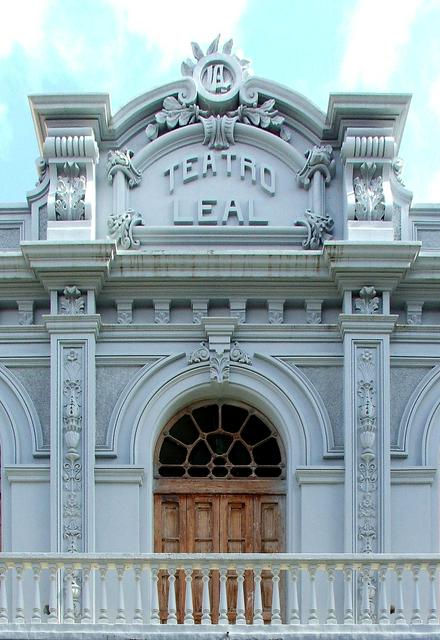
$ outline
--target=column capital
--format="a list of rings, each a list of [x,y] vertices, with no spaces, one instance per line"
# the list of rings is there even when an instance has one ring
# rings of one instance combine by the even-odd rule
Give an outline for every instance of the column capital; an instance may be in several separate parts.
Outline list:
[[[356,334],[383,335],[391,334],[394,331],[399,315],[365,314],[340,314],[338,321],[339,329],[343,338],[348,334]]]
[[[102,325],[100,314],[85,315],[43,315],[42,320],[45,325],[47,330],[50,335],[55,334],[76,335],[93,334],[97,339]]]

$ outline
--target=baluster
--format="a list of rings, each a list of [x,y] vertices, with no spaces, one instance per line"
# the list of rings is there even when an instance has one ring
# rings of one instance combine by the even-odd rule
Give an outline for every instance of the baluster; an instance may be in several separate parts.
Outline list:
[[[219,609],[219,617],[218,624],[223,625],[229,624],[228,614],[227,597],[227,567],[220,567],[220,586]]]
[[[193,605],[192,584],[192,567],[185,567],[185,608],[184,625],[194,625]]]
[[[73,586],[72,584],[73,578],[73,569],[72,565],[65,565],[64,578],[65,599],[64,606],[64,622],[69,623],[75,622],[74,621]]]
[[[40,583],[41,565],[32,565],[33,577],[33,584],[34,582],[33,596],[32,623],[41,623],[41,604],[40,587]]]
[[[318,624],[319,620],[317,614],[317,605],[316,582],[316,575],[317,567],[313,565],[309,566],[310,586],[311,590],[310,601],[310,607],[308,620],[308,624]]]
[[[298,582],[299,566],[295,565],[291,567],[291,568],[292,594],[292,604],[290,618],[290,624],[300,624],[300,616],[298,594]]]
[[[352,590],[353,586],[353,568],[350,566],[344,566],[343,572],[344,574],[344,624],[353,624],[354,620],[353,613],[353,594]]]
[[[168,567],[168,581],[169,585],[168,598],[168,609],[167,624],[171,624],[173,625],[177,624],[177,618],[176,614],[177,610],[176,603],[175,582],[176,580],[175,573],[176,569],[173,567]]]
[[[413,613],[411,619],[411,624],[420,624],[422,621],[420,614],[420,603],[419,584],[419,580],[420,566],[415,565],[412,567],[412,571],[414,586]]]
[[[122,623],[126,623],[125,599],[124,594],[124,586],[123,582],[125,573],[125,566],[119,564],[116,568],[118,584],[118,605],[116,618],[116,622]]]
[[[365,624],[370,624],[372,621],[370,610],[369,592],[370,582],[370,572],[368,566],[364,566],[361,571],[361,622]]]
[[[437,600],[436,577],[437,569],[436,565],[429,565],[428,570],[429,577],[430,583],[430,595],[431,605],[429,611],[428,624],[438,624]]]
[[[281,569],[275,565],[272,569],[272,597],[271,620],[271,624],[281,624],[281,616],[279,588],[279,583],[280,579],[279,574]]]
[[[263,616],[262,597],[262,591],[261,593],[262,584],[261,569],[255,567],[254,572],[254,601],[253,624],[256,625],[260,625],[264,624]]]
[[[91,580],[91,567],[87,565],[83,567],[82,574],[82,605],[81,624],[88,624],[92,622],[91,599],[90,578]]]
[[[404,612],[403,584],[403,578],[404,566],[400,565],[396,567],[397,585],[397,600],[396,613],[395,624],[406,624],[406,620]]]
[[[8,623],[8,609],[7,598],[6,581],[7,567],[5,564],[1,564],[0,567],[0,623]]]
[[[58,622],[58,611],[57,588],[57,579],[58,569],[56,565],[49,565],[49,578],[50,582],[49,599],[49,611],[48,622],[53,624]]]
[[[23,565],[17,564],[15,568],[16,574],[16,586],[17,588],[16,605],[15,622],[20,624],[25,622],[24,615],[24,606],[23,583]]]
[[[210,607],[209,586],[209,567],[202,567],[202,610],[201,625],[210,625],[211,623]]]
[[[156,625],[160,624],[160,612],[159,607],[158,588],[159,578],[158,573],[159,571],[157,566],[153,566],[151,569],[151,608],[150,623]]]
[[[66,565],[65,570],[64,582],[65,586],[65,597],[64,620],[65,623],[72,623],[75,621],[74,616],[73,591],[72,587],[73,575],[73,569],[72,565]]]
[[[133,622],[138,624],[143,622],[142,594],[141,593],[141,585],[142,567],[139,565],[135,565],[133,569],[134,573],[135,585],[136,596],[135,597],[135,605]]]
[[[335,569],[332,565],[327,567],[328,587],[328,610],[326,622],[328,624],[336,624],[337,622],[335,608],[335,598],[334,589],[335,573]]]
[[[100,582],[100,606],[99,617],[98,619],[100,623],[108,623],[108,614],[107,591],[107,566],[102,566],[102,564],[99,568]]]
[[[382,565],[379,570],[379,575],[378,573],[379,581],[379,624],[390,624],[390,614],[388,602],[387,591],[387,580],[386,580],[388,568],[387,566]]]

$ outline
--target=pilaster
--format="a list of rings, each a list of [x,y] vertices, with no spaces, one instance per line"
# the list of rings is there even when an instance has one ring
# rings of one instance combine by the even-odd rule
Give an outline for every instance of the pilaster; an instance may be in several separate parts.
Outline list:
[[[345,423],[344,427],[345,473],[345,551],[349,553],[373,553],[389,552],[390,548],[390,336],[397,320],[397,315],[367,314],[341,314],[339,323],[344,342],[344,407]]]
[[[51,442],[50,449],[51,471],[51,550],[55,552],[93,552],[95,547],[94,526],[95,503],[94,496],[95,426],[95,349],[100,320],[99,316],[87,314],[80,311],[68,314],[61,312],[56,314],[45,316],[44,320],[50,336],[51,350],[51,407],[50,430]],[[77,309],[84,309],[85,305],[77,305]]]

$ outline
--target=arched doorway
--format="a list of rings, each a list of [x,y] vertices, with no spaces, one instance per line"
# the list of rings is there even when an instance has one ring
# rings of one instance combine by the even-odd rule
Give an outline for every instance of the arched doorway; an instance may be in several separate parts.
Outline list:
[[[266,417],[250,406],[239,402],[213,402],[195,404],[185,408],[170,420],[158,439],[155,454],[155,551],[181,553],[277,553],[284,550],[285,474],[286,470],[284,448],[276,430]],[[271,580],[263,575],[263,617],[269,621],[271,605]],[[252,575],[245,575],[246,618],[252,619],[253,594]],[[215,621],[219,595],[217,576],[211,576],[211,606]],[[195,620],[199,622],[201,614],[201,597],[200,580],[194,579]],[[234,622],[232,610],[236,597],[236,578],[231,574],[228,579],[228,600],[231,604],[230,621]],[[183,621],[183,575],[177,583],[178,617]],[[161,581],[162,603],[161,609],[164,620],[166,615],[167,582],[164,576]]]

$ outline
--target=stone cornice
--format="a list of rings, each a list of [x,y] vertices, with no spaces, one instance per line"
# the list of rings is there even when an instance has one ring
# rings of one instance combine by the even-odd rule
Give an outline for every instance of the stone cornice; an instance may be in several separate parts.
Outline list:
[[[398,315],[364,314],[340,314],[339,319],[339,327],[343,338],[347,334],[373,334],[377,335],[392,334],[399,316]]]
[[[257,91],[261,99],[274,98],[281,113],[317,142],[322,139],[342,142],[345,130],[349,126],[363,126],[367,121],[370,127],[373,119],[375,126],[392,128],[396,143],[400,143],[411,97],[407,94],[330,94],[327,114],[318,109],[312,102],[300,94],[272,81],[254,76],[245,82],[247,92]],[[185,96],[191,93],[186,77],[143,94],[128,103],[112,116],[109,95],[104,93],[88,94],[67,94],[31,95],[29,99],[39,145],[41,149],[49,127],[64,126],[67,119],[72,126],[91,126],[94,130],[95,137],[98,143],[115,142],[123,143],[126,138],[143,128],[152,115],[161,108],[164,99],[171,95]]]
[[[405,276],[407,271],[412,267],[419,253],[421,242],[368,242],[326,241],[324,245],[323,253],[331,276],[341,291],[358,289],[367,284],[374,287],[378,290],[385,290],[392,291]]]
[[[74,284],[82,289],[89,289],[98,292],[101,288],[110,270],[110,266],[115,254],[115,243],[107,241],[63,242],[33,241],[21,243],[22,252],[28,265],[42,284],[47,290],[56,289],[62,289],[69,284]]]
[[[101,316],[97,314],[89,315],[57,315],[44,315],[42,318],[47,330],[49,334],[54,334],[58,335],[65,334],[69,336],[73,334],[84,334],[93,333],[97,338],[101,328]]]

